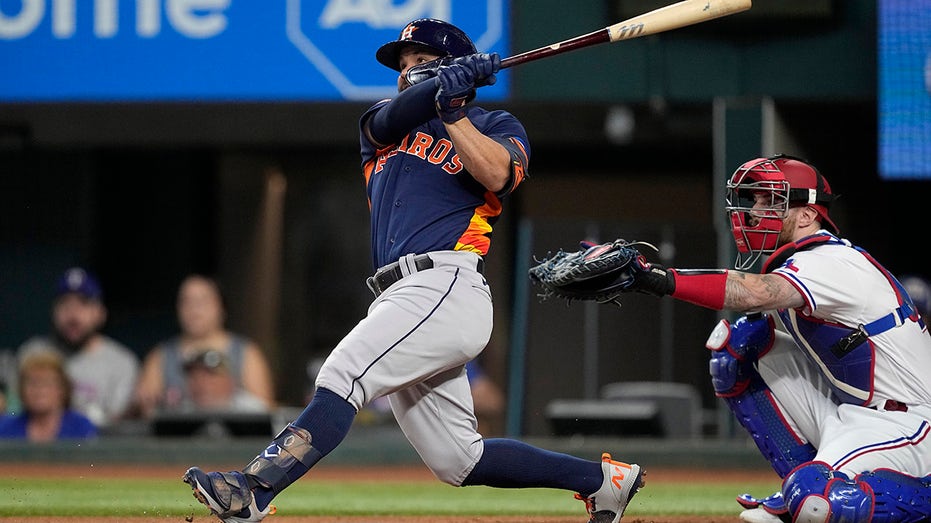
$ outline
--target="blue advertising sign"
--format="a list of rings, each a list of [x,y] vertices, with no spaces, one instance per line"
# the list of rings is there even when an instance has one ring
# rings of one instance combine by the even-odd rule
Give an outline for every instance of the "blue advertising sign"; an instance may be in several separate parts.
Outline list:
[[[408,21],[426,16],[450,21],[468,33],[481,52],[498,52],[504,58],[508,51],[508,0],[19,0],[0,0],[0,102],[37,101],[298,101],[377,100],[395,94],[397,73],[379,64],[374,57],[375,50],[384,43],[396,39]],[[508,94],[508,71],[502,71],[495,85],[481,88],[483,99],[502,99]]]

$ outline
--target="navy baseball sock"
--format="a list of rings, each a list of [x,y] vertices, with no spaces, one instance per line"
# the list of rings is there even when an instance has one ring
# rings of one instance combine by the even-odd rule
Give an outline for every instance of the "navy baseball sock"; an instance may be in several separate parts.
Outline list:
[[[315,456],[314,463],[336,448],[347,435],[356,414],[354,406],[335,393],[325,388],[318,388],[310,402],[298,418],[290,426],[305,430],[311,435],[313,452]],[[293,460],[284,472],[287,477],[287,484],[293,483],[308,471],[311,465],[306,464],[307,460]],[[257,507],[262,511],[283,487],[279,485],[275,489],[258,487],[253,490]]]
[[[470,473],[463,482],[463,486],[474,485],[483,485],[502,488],[523,488],[532,487],[555,488],[573,491],[586,496],[598,490],[602,486],[603,478],[601,462],[593,462],[565,454],[544,450],[516,440],[508,439],[485,439],[483,455]]]

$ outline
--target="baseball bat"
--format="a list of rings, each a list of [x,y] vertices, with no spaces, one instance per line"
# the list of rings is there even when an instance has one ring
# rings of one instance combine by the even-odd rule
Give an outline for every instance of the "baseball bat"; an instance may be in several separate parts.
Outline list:
[[[611,43],[659,33],[711,20],[750,9],[752,0],[684,0],[623,21],[590,33],[502,59],[500,67],[501,69],[586,47],[604,43]]]

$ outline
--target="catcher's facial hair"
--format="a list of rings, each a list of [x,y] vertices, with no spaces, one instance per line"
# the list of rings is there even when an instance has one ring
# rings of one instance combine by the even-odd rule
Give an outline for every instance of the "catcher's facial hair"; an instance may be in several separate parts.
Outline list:
[[[751,8],[752,0],[685,0],[666,6],[626,20],[597,31],[505,58],[501,62],[501,69],[582,48],[604,43],[610,43],[659,33],[741,12]]]

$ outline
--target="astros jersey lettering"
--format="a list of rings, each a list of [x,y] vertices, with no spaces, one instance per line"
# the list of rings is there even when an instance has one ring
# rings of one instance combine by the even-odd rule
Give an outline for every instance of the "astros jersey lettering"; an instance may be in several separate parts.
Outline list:
[[[484,255],[489,251],[492,227],[502,210],[501,199],[521,182],[529,154],[528,140],[524,128],[516,118],[504,111],[488,111],[478,107],[471,107],[467,116],[480,132],[499,141],[512,151],[516,151],[522,161],[510,184],[497,194],[488,191],[465,170],[441,121],[434,119],[414,129],[398,144],[379,149],[362,134],[360,138],[363,170],[371,213],[371,234],[373,261],[376,268],[394,262],[405,254],[449,250],[462,250]],[[363,117],[362,121],[385,104],[387,100],[374,105]]]

